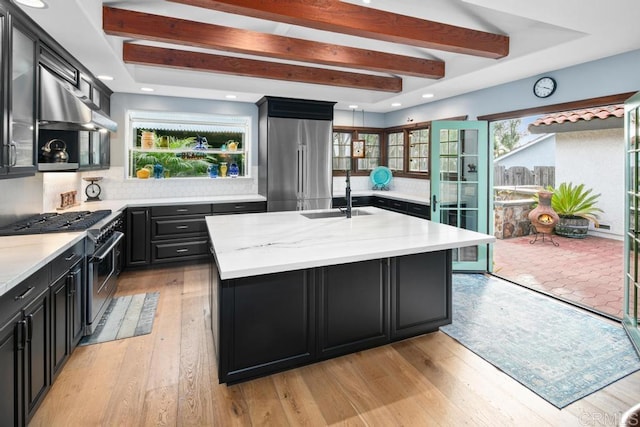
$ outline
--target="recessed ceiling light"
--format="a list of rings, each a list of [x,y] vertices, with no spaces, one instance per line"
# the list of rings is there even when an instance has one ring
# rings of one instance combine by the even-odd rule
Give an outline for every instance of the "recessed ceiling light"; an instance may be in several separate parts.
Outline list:
[[[424,98],[433,98],[434,96],[434,94],[432,93],[426,93],[421,96]]]
[[[358,105],[349,105],[349,108],[352,109],[357,109],[358,107]]]
[[[147,87],[143,87],[139,89],[142,91],[147,92],[152,92],[155,90],[152,88]]]
[[[398,107],[402,105],[402,104],[398,102],[395,102],[390,105],[393,107]]]
[[[107,75],[97,75],[98,79],[105,81],[110,81],[114,80],[114,77]]]
[[[47,8],[47,4],[44,1],[40,0],[14,0],[18,3],[25,6],[40,9]]]
[[[362,3],[369,4],[371,3],[371,0],[361,0],[364,2]]]
[[[236,99],[237,97],[238,96],[231,94],[227,94],[229,95],[225,95],[225,98],[230,99]]]

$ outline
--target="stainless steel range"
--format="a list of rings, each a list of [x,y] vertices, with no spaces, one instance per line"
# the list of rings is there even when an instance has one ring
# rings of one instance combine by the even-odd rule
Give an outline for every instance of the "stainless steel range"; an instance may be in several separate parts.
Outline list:
[[[103,224],[106,218],[112,215],[112,210],[97,210],[95,211],[80,211],[57,213],[45,213],[30,216],[8,225],[0,228],[0,236],[8,236],[80,231],[87,231],[87,236],[85,248],[86,256],[86,286],[83,290],[85,295],[85,335],[90,334],[94,332],[101,317],[108,306],[116,290],[118,276],[122,264],[124,216],[120,213]]]

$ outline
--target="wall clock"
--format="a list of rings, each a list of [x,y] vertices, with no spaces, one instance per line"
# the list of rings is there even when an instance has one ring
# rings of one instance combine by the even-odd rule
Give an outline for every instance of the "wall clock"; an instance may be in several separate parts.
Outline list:
[[[82,179],[90,182],[85,189],[85,193],[87,197],[86,202],[94,201],[100,201],[101,187],[97,183],[97,181],[101,181],[102,177],[87,177]]]
[[[533,91],[536,96],[540,98],[545,98],[551,96],[555,92],[557,85],[556,81],[550,77],[542,77],[535,82],[533,87]]]

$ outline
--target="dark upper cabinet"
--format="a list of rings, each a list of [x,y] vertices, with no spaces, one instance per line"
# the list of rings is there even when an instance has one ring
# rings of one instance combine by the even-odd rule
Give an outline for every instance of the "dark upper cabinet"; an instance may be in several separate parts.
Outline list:
[[[9,15],[0,6],[0,35],[2,55],[1,67],[2,73],[1,81],[3,96],[2,102],[3,120],[0,129],[2,136],[2,148],[0,156],[0,177],[19,177],[33,175],[36,170],[36,102],[37,62],[36,57],[37,37],[24,26]]]

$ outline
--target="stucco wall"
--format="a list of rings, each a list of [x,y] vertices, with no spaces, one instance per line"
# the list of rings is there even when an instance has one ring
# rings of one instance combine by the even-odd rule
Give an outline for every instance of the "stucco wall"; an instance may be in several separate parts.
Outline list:
[[[593,193],[601,193],[598,206],[605,212],[600,215],[600,222],[611,227],[610,231],[601,229],[596,234],[602,233],[608,237],[624,238],[624,174],[625,146],[623,129],[602,130],[560,133],[556,134],[556,186],[563,182],[584,183],[586,188],[593,188]]]

